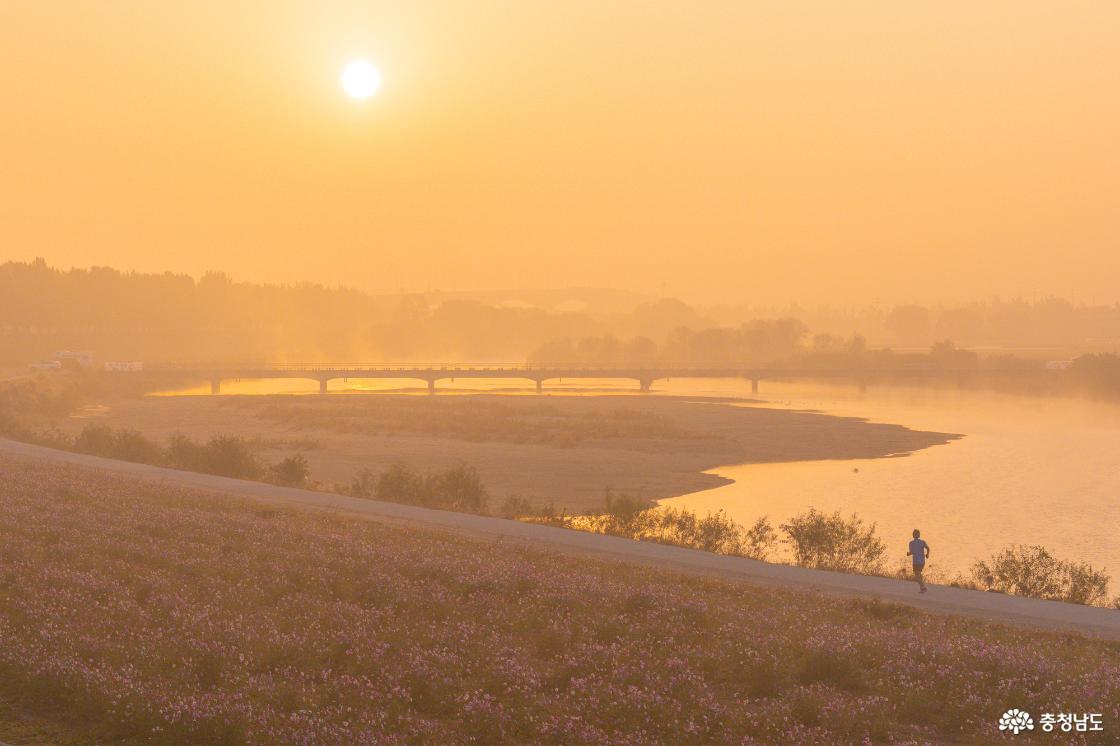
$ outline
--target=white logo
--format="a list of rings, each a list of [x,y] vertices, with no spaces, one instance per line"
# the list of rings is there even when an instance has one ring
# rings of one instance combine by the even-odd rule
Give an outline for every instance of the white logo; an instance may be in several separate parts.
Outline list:
[[[1025,711],[1014,708],[1004,713],[1001,717],[999,723],[999,730],[1004,731],[1010,730],[1015,736],[1022,731],[1034,730],[1034,723],[1029,713]]]

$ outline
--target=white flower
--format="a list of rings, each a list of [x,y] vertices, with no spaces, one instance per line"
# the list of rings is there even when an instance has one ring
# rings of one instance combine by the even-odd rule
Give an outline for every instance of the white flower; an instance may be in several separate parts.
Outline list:
[[[1002,715],[999,722],[999,730],[1004,731],[1009,730],[1016,735],[1023,731],[1035,729],[1033,720],[1028,712],[1013,707]]]

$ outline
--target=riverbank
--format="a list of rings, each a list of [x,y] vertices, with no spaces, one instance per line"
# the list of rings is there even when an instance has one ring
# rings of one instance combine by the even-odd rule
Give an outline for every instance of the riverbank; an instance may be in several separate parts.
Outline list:
[[[400,461],[420,471],[445,469],[461,461],[476,466],[496,502],[512,495],[573,512],[597,511],[607,489],[655,500],[717,487],[729,481],[708,471],[724,465],[836,459],[872,459],[906,454],[950,442],[956,435],[843,417],[754,406],[750,400],[722,397],[594,395],[522,396],[479,394],[444,396],[344,393],[325,396],[158,396],[105,399],[48,423],[71,435],[90,422],[133,428],[158,441],[178,432],[201,440],[219,434],[234,434],[255,440],[263,458],[272,461],[298,451],[308,459],[313,479],[325,485],[347,484],[363,469],[379,472]]]
[[[5,441],[2,467],[0,537],[7,581],[0,591],[0,681],[21,706],[68,722],[78,732],[132,742],[375,742],[386,733],[402,740],[564,743],[732,742],[789,743],[990,741],[998,736],[998,716],[1012,704],[1032,712],[1103,711],[1106,728],[1120,717],[1120,652],[1115,643],[1004,627],[884,602],[873,593],[856,599],[746,582],[727,569],[680,573],[690,556],[757,569],[762,563],[545,527],[280,488],[39,449]],[[598,558],[577,557],[540,538],[548,535],[599,545]],[[1069,608],[1085,614],[1104,610],[973,593],[1020,608]],[[338,512],[341,502],[369,506],[374,522]],[[834,574],[770,566],[806,578]],[[838,576],[853,581],[913,586],[885,579]],[[510,533],[495,542],[494,525]],[[970,591],[935,588],[929,595]],[[459,523],[453,532],[435,518]]]
[[[1120,639],[1120,611],[948,587],[937,587],[936,593],[917,594],[914,583],[890,578],[821,571],[591,533],[498,518],[426,508],[273,485],[90,456],[0,439],[0,459],[11,459],[9,470],[15,472],[21,463],[28,467],[63,470],[78,467],[94,478],[99,471],[136,478],[167,488],[201,489],[230,495],[245,496],[280,505],[332,512],[414,528],[437,529],[472,537],[492,539],[574,555],[614,559],[707,576],[736,579],[775,588],[804,590],[885,600],[925,610],[976,617],[981,619]]]

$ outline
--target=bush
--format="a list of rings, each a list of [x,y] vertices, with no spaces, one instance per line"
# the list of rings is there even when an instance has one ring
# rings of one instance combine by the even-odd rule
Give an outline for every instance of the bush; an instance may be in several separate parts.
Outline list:
[[[478,513],[485,513],[488,495],[476,468],[461,463],[442,472],[435,472],[422,476],[406,465],[398,462],[394,464],[377,478],[375,493],[378,499],[419,505],[433,508]],[[352,486],[356,490],[368,490],[372,482],[372,475],[367,471],[358,475]]]
[[[615,494],[612,490],[607,490],[605,498],[605,512],[608,519],[609,529],[605,532],[626,536],[634,536],[638,517],[655,506],[648,500],[624,494]]]
[[[484,513],[488,497],[480,476],[474,467],[466,464],[459,464],[429,478],[428,490],[430,502],[436,507],[476,513]]]
[[[424,481],[422,477],[403,463],[397,462],[390,466],[388,470],[380,475],[377,481],[376,492],[376,498],[383,500],[418,504],[424,501]]]
[[[369,469],[361,469],[355,476],[351,483],[349,490],[349,494],[357,497],[370,498],[377,497],[378,483],[377,475]]]
[[[137,431],[125,428],[115,430],[109,426],[97,424],[91,424],[85,426],[73,442],[72,446],[75,451],[108,458],[112,458],[141,463],[160,464],[166,462],[166,456],[158,444],[148,439]]]
[[[115,434],[112,428],[105,425],[91,424],[85,426],[74,441],[73,448],[78,452],[105,457],[111,457],[114,449]]]
[[[170,438],[167,451],[170,463],[177,468],[235,478],[254,479],[262,476],[263,470],[247,441],[237,436],[225,435],[212,437],[206,444],[198,444],[185,435],[175,435]]]
[[[875,534],[875,524],[865,527],[863,521],[854,513],[850,519],[844,519],[838,511],[829,516],[812,508],[807,512],[794,517],[780,527],[786,534],[784,541],[793,551],[795,563],[805,567],[845,572],[872,574],[881,573],[886,546]]]
[[[1103,571],[1096,570],[1086,563],[1078,563],[1057,559],[1041,546],[1016,545],[1007,548],[991,557],[988,562],[978,561],[972,567],[973,578],[983,589],[1017,595],[1083,604],[1093,604],[1105,601],[1110,577]]]
[[[761,516],[746,532],[742,555],[752,559],[766,561],[777,543],[777,536],[776,532],[770,523],[767,516]]]
[[[306,485],[310,472],[310,468],[307,460],[301,453],[285,458],[269,468],[269,481],[285,486],[300,487]]]
[[[166,460],[163,449],[155,442],[147,438],[135,430],[122,428],[117,430],[115,440],[114,458],[135,462],[151,464],[163,464]]]
[[[502,517],[514,519],[526,516],[533,516],[538,513],[530,502],[524,498],[519,496],[509,496],[503,501],[497,513]]]
[[[710,513],[701,519],[695,512],[668,508],[645,510],[640,516],[645,519],[633,534],[633,538],[646,539],[723,554],[738,555],[743,554],[743,528],[721,511]]]

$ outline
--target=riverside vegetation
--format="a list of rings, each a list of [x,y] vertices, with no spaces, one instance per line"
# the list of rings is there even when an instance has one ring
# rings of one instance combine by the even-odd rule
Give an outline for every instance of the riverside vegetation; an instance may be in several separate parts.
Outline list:
[[[0,457],[0,697],[6,717],[26,713],[66,728],[51,743],[223,744],[374,743],[604,744],[697,743],[990,743],[999,738],[998,719],[1010,702],[1033,712],[1101,710],[1106,724],[1120,721],[1120,645],[1069,635],[1026,631],[873,601],[845,600],[552,553],[168,487],[99,471]],[[1088,743],[1089,734],[1071,733],[1064,741]]]
[[[602,510],[594,514],[570,514],[551,505],[536,505],[516,496],[508,496],[492,511],[489,494],[475,467],[461,463],[441,471],[418,472],[404,463],[395,463],[381,473],[362,469],[348,485],[312,482],[307,459],[299,452],[267,465],[254,452],[258,442],[233,435],[217,435],[202,443],[176,433],[163,446],[132,429],[89,424],[72,439],[54,430],[35,430],[23,425],[18,415],[29,410],[70,410],[81,399],[72,383],[39,378],[22,380],[4,387],[0,401],[0,433],[32,442],[105,457],[238,478],[260,480],[284,486],[321,488],[356,496],[444,509],[505,517],[767,561],[782,559],[777,550],[784,547],[792,564],[817,569],[908,578],[910,570],[905,563],[891,574],[885,567],[886,546],[876,534],[874,524],[868,525],[857,515],[826,514],[812,508],[774,529],[765,515],[749,527],[741,526],[721,511],[703,516],[690,511],[658,506],[646,500],[608,490]],[[927,572],[927,580],[961,587],[1090,605],[1108,605],[1109,574],[1088,564],[1056,558],[1042,546],[1012,546],[972,565],[970,575],[943,576]],[[307,448],[315,443],[284,440]],[[1110,603],[1120,609],[1120,595]]]

